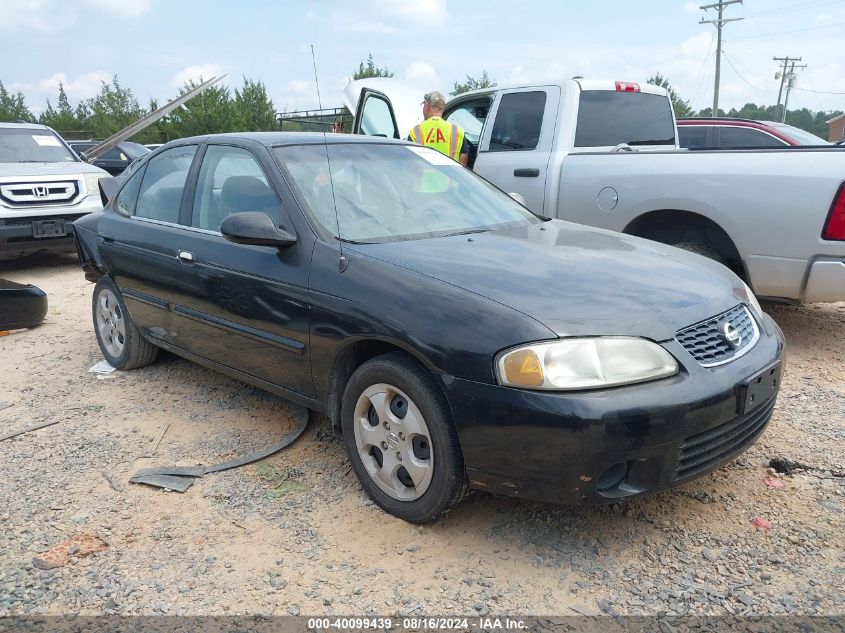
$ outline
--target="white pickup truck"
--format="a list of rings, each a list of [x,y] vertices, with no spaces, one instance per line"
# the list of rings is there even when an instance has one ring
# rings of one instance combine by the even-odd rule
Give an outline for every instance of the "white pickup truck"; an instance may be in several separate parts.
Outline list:
[[[838,148],[719,150],[682,150],[677,147],[677,130],[667,91],[649,84],[576,79],[548,84],[486,89],[463,94],[449,102],[443,117],[463,127],[471,147],[470,167],[506,192],[519,194],[529,208],[539,214],[636,235],[678,246],[718,259],[747,281],[759,296],[770,299],[806,303],[845,300],[845,150]],[[421,118],[420,91],[391,79],[378,78],[351,82],[342,95],[347,106],[356,116],[354,132],[402,139]]]
[[[98,185],[99,179],[110,175],[103,170],[82,161],[55,131],[46,126],[26,123],[0,123],[0,260],[9,259],[40,251],[74,251],[74,243],[70,233],[72,221],[103,207]]]

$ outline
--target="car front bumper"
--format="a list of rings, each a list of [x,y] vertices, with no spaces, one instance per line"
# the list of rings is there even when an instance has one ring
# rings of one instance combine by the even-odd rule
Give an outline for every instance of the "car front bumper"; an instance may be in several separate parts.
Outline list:
[[[50,251],[69,252],[74,250],[75,245],[72,235],[72,222],[96,209],[76,209],[71,212],[64,212],[60,209],[56,209],[55,213],[50,215],[36,215],[25,217],[0,217],[0,259],[7,259],[41,251]],[[43,237],[36,237],[33,222],[41,222],[41,226],[50,225],[57,234]]]
[[[606,503],[668,488],[703,475],[744,451],[763,431],[772,414],[782,371],[783,337],[777,325],[768,316],[758,319],[761,335],[753,350],[731,363],[710,369],[699,366],[675,340],[664,345],[682,364],[681,373],[668,379],[611,389],[572,393],[526,391],[445,376],[440,377],[457,425],[467,473],[473,488],[538,500],[570,504]],[[748,409],[742,402],[742,384],[767,369],[764,378],[778,382],[765,400]],[[769,375],[769,367],[781,373]]]

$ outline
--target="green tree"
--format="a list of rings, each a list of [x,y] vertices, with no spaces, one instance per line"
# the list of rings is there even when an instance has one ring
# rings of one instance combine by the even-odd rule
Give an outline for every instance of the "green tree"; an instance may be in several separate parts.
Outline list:
[[[168,129],[172,134],[172,138],[227,132],[234,131],[235,119],[233,101],[228,87],[217,84],[208,88],[171,113]],[[185,84],[180,90],[181,95],[202,83],[201,78],[199,82],[192,81]]]
[[[67,137],[74,136],[74,132],[78,133],[82,131],[82,126],[77,114],[71,106],[62,83],[59,83],[57,103],[55,109],[48,98],[46,109],[39,118],[40,123],[51,127],[60,132],[62,136]]]
[[[496,80],[491,80],[486,70],[483,70],[481,75],[479,78],[475,78],[469,75],[466,75],[466,82],[463,83],[455,82],[451,95],[456,96],[460,94],[474,90],[488,88],[492,88],[497,86]]]
[[[20,120],[31,122],[35,121],[35,117],[25,103],[24,94],[20,91],[14,94],[8,92],[1,80],[0,82],[0,121],[14,122]]]
[[[372,54],[370,53],[366,62],[362,61],[360,63],[357,71],[352,75],[352,80],[356,80],[374,77],[393,77],[394,73],[385,66],[381,67],[376,66]]]
[[[242,90],[235,90],[235,96],[233,105],[235,129],[239,131],[266,131],[276,129],[276,123],[275,108],[272,100],[268,97],[265,85],[260,81],[255,81],[244,77]]]
[[[145,112],[138,102],[131,90],[120,85],[117,75],[114,75],[110,83],[102,82],[100,91],[97,96],[84,102],[81,108],[77,108],[79,115],[85,115],[85,119],[81,121],[86,129],[90,130],[96,138],[105,138],[111,135],[134,122],[143,116]]]
[[[667,90],[669,95],[676,118],[694,116],[694,110],[691,108],[688,100],[683,100],[677,92],[672,87],[668,79],[658,72],[648,79],[647,83],[661,87]]]

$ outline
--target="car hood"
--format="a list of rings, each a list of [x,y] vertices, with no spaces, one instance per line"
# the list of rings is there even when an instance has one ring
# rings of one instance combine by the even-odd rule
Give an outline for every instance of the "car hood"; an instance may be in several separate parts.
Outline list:
[[[93,165],[83,162],[40,162],[36,163],[0,163],[0,178],[32,176],[37,177],[63,176],[85,174],[96,174],[108,176],[107,172]]]
[[[525,227],[468,235],[364,245],[353,245],[351,249],[417,273],[435,278],[509,306],[539,321],[559,336],[616,335],[640,336],[659,341],[671,339],[679,329],[710,317],[747,300],[742,281],[726,268],[706,258],[640,238],[556,220]]]

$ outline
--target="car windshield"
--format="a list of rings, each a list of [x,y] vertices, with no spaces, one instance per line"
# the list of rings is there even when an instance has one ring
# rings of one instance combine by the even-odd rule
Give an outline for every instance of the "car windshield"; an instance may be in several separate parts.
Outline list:
[[[775,129],[789,136],[802,145],[828,145],[831,143],[824,139],[802,129],[789,125],[775,125]]]
[[[78,158],[67,147],[51,130],[36,128],[0,128],[0,163],[60,162],[78,162]]]
[[[413,239],[485,231],[537,223],[541,220],[511,198],[451,159],[431,149],[417,146],[367,143],[343,143],[279,147],[274,151],[307,205],[313,219],[329,233],[344,240],[356,242],[378,242]]]

